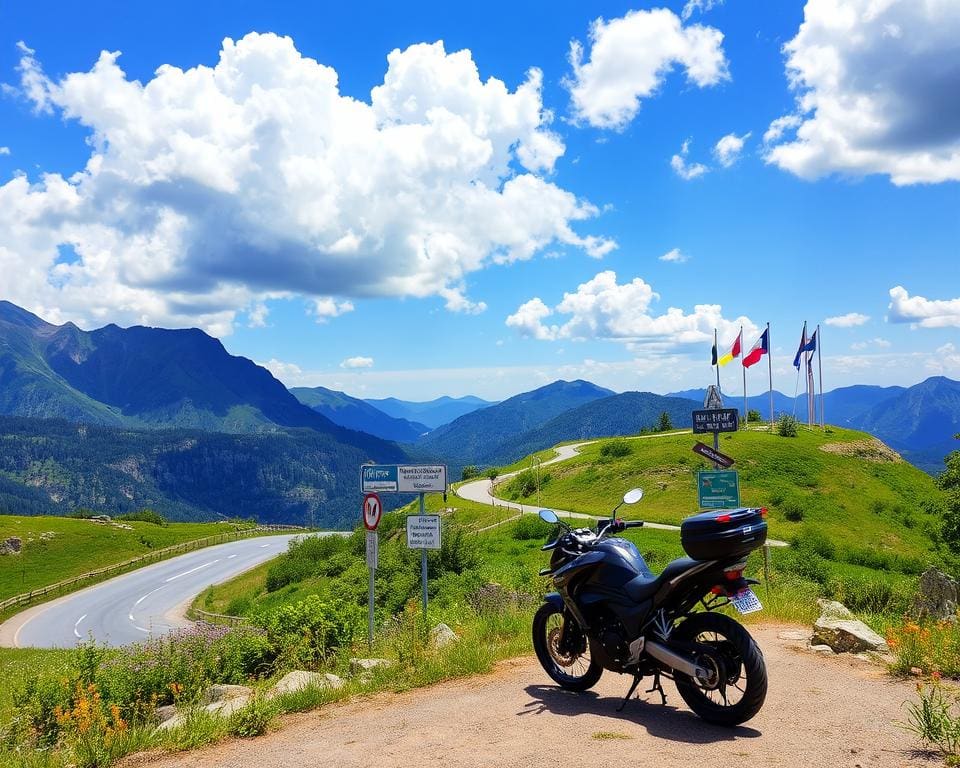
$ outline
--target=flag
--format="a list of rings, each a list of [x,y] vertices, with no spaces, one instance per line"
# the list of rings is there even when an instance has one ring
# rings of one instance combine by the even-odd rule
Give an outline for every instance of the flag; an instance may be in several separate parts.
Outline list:
[[[715,342],[712,346],[712,353],[711,366],[716,366],[718,362],[718,350]]]
[[[816,332],[808,339],[805,332],[805,327],[801,338],[801,342],[794,359],[793,366],[799,370],[800,367],[801,357],[804,352],[813,352],[816,348]]]
[[[761,357],[769,352],[769,342],[768,338],[769,328],[763,332],[758,340],[744,357],[742,361],[743,368],[748,368],[760,361]]]
[[[718,363],[719,366],[724,366],[736,358],[740,356],[741,350],[742,329],[736,338],[729,352],[723,356],[719,358]]]

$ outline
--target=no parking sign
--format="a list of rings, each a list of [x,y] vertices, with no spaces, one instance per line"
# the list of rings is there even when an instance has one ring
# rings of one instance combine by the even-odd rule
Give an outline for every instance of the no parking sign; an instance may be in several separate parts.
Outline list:
[[[374,493],[369,493],[364,496],[362,507],[362,511],[364,526],[369,531],[376,531],[382,515],[382,504],[378,495]]]

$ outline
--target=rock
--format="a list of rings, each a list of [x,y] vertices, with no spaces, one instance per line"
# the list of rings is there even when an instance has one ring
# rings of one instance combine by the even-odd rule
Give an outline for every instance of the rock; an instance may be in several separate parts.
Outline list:
[[[919,593],[914,597],[913,610],[914,615],[921,619],[947,620],[956,621],[958,605],[958,589],[957,582],[949,576],[931,565],[921,576],[919,582]]]
[[[394,666],[396,663],[388,659],[378,658],[350,658],[349,665],[351,675],[364,675],[370,673],[378,668],[388,668]]]
[[[0,543],[0,555],[13,555],[20,554],[22,550],[22,539],[18,537],[9,537]]]
[[[165,705],[156,708],[155,713],[161,724],[165,723],[176,716],[177,713],[175,705]]]
[[[821,655],[826,655],[833,656],[834,652],[832,648],[828,645],[810,645],[809,650],[814,653]]]
[[[788,630],[778,633],[778,639],[787,641],[808,642],[811,636],[811,632],[803,630]]]
[[[852,612],[839,602],[820,598],[817,602],[821,609],[821,618],[826,617],[848,620],[855,620],[856,618]]]
[[[283,694],[297,692],[309,686],[336,689],[344,686],[344,681],[336,675],[328,673],[324,674],[300,670],[294,670],[285,675],[271,688],[267,695],[269,699]]]
[[[215,684],[210,686],[205,690],[203,699],[205,704],[217,703],[241,697],[248,697],[252,695],[253,691],[250,687],[239,685]]]
[[[813,637],[811,641],[811,645],[828,645],[835,653],[856,653],[864,651],[887,651],[888,647],[884,639],[877,634],[861,621],[835,618],[828,616],[821,616],[815,623]]]
[[[431,645],[435,648],[442,648],[454,643],[459,642],[460,638],[449,626],[444,623],[440,623],[430,631],[430,637]]]
[[[205,707],[206,711],[224,718],[228,718],[236,712],[243,708],[249,703],[251,696],[246,694],[229,698],[225,700],[213,702]]]

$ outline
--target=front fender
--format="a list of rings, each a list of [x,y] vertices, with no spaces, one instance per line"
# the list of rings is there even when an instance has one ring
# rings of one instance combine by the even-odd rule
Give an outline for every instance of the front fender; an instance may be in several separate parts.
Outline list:
[[[557,611],[561,612],[565,610],[564,602],[560,594],[556,592],[551,592],[546,595],[544,599],[546,603],[557,609]]]

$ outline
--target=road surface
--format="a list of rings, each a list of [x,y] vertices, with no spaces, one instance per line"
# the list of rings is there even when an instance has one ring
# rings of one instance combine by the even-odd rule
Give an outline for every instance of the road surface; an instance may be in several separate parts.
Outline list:
[[[453,681],[405,693],[368,696],[283,718],[283,728],[259,738],[234,740],[177,755],[140,754],[123,761],[122,768],[342,768],[433,766],[448,768],[555,768],[561,766],[696,768],[937,768],[943,764],[939,757],[914,751],[917,739],[896,723],[907,719],[903,701],[916,701],[915,681],[891,680],[880,667],[845,656],[822,657],[801,649],[803,644],[780,637],[786,627],[750,627],[763,651],[769,675],[768,699],[757,717],[740,727],[729,729],[709,725],[691,714],[671,683],[665,683],[669,703],[663,707],[655,694],[642,693],[621,712],[616,711],[631,679],[606,672],[594,690],[580,695],[559,690],[531,657],[501,663],[493,674]]]
[[[91,637],[98,642],[116,646],[143,640],[153,634],[160,634],[191,623],[182,614],[188,603],[210,585],[225,581],[286,551],[288,542],[297,535],[279,535],[244,539],[205,548],[138,569],[20,613],[0,626],[0,645],[10,647],[66,648]]]

